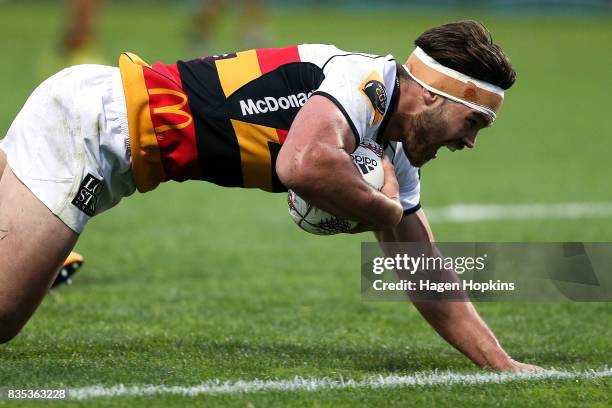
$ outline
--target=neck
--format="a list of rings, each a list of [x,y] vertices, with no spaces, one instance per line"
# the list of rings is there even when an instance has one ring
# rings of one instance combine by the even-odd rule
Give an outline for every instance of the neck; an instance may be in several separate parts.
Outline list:
[[[388,141],[399,141],[403,142],[406,133],[406,129],[409,125],[415,113],[419,112],[419,90],[420,86],[414,81],[400,77],[399,86],[395,91],[394,96],[395,102],[390,107],[389,118],[384,129],[381,129],[382,135],[382,139]]]

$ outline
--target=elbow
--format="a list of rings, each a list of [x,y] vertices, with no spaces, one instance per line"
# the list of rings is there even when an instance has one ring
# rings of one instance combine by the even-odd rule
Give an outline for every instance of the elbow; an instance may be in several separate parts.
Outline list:
[[[317,190],[318,186],[323,178],[321,173],[325,168],[326,158],[326,153],[325,149],[317,145],[306,148],[303,153],[289,157],[281,154],[278,156],[275,169],[279,180],[285,187],[299,193],[310,193]]]
[[[282,185],[288,189],[292,190],[303,182],[301,179],[301,165],[297,157],[286,152],[286,149],[281,149],[279,154],[277,157],[275,165],[275,171],[278,178]]]
[[[287,166],[283,165],[276,164],[276,173],[279,180],[284,187],[291,190],[301,190],[303,185],[307,185],[308,182],[300,166],[292,165]]]

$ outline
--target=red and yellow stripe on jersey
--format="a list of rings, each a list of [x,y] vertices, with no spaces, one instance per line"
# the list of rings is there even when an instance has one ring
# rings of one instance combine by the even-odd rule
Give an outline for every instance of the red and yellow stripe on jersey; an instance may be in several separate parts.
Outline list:
[[[140,192],[151,191],[160,183],[171,178],[186,179],[198,173],[197,154],[193,117],[188,104],[187,95],[182,91],[180,78],[176,65],[157,64],[150,66],[134,54],[126,53],[121,56],[119,62],[126,100],[134,182]]]
[[[157,63],[150,66],[132,53],[122,54],[119,62],[126,99],[131,147],[133,176],[139,192],[150,191],[162,182],[172,180],[202,179],[226,186],[254,187],[270,191],[281,191],[285,188],[279,183],[274,170],[275,157],[286,137],[290,124],[309,93],[319,85],[323,77],[321,69],[311,63],[301,63],[297,46],[278,49],[260,49],[203,58],[171,65]]]
[[[269,142],[281,146],[287,135],[288,129],[282,129],[231,119],[231,123],[239,145],[241,168],[244,187],[250,187],[261,188],[268,191],[273,191],[272,153],[269,148]],[[234,58],[219,59],[215,61],[219,81],[225,97],[228,98],[246,84],[256,80],[265,74],[288,62],[296,62],[300,60],[297,47],[291,47],[283,49],[261,49],[238,52]]]

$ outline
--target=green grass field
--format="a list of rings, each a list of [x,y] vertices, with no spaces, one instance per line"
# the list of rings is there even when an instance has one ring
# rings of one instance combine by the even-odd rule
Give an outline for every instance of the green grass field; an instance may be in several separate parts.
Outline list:
[[[480,370],[441,340],[408,303],[364,303],[360,297],[360,242],[373,240],[371,235],[315,237],[298,230],[286,213],[285,195],[221,188],[203,183],[166,184],[148,195],[135,195],[90,223],[77,247],[87,260],[73,287],[60,289],[47,299],[17,340],[0,347],[0,387],[39,388],[132,385],[195,385],[211,380],[291,379],[296,376],[358,379],[378,375],[441,371],[476,373]],[[274,10],[269,21],[278,46],[304,42],[334,43],[341,48],[390,54],[404,60],[411,50],[413,37],[431,25],[469,17],[483,20],[512,58],[520,77],[496,125],[482,134],[476,150],[452,154],[445,152],[422,172],[422,202],[424,209],[456,203],[547,203],[612,201],[610,114],[612,20],[602,17],[499,16],[437,12],[385,11],[345,13],[312,9]],[[601,379],[522,381],[496,385],[442,385],[400,388],[305,391],[267,391],[245,394],[185,396],[112,397],[66,402],[66,406],[182,407],[196,403],[205,406],[531,406],[611,406],[612,378]],[[612,306],[608,303],[504,303],[476,305],[509,353],[517,359],[562,370],[612,367]],[[61,24],[60,7],[0,2],[0,92],[0,135],[4,132],[37,82],[37,64],[55,42]],[[122,50],[132,50],[148,61],[188,58],[185,36],[186,8],[156,5],[139,8],[114,3],[107,6],[100,30],[103,54],[112,64]],[[612,241],[612,217],[463,223],[431,222],[438,241]],[[233,51],[230,21],[222,27],[217,51]]]

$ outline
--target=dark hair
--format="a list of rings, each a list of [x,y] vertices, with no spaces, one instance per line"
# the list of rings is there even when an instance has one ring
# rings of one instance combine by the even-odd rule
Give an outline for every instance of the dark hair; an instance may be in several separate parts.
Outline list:
[[[419,47],[440,64],[480,80],[488,82],[505,89],[511,88],[516,79],[516,73],[511,64],[509,59],[498,45],[494,44],[490,33],[482,24],[475,21],[464,21],[442,25],[429,29],[421,34],[415,41],[415,45]]]

